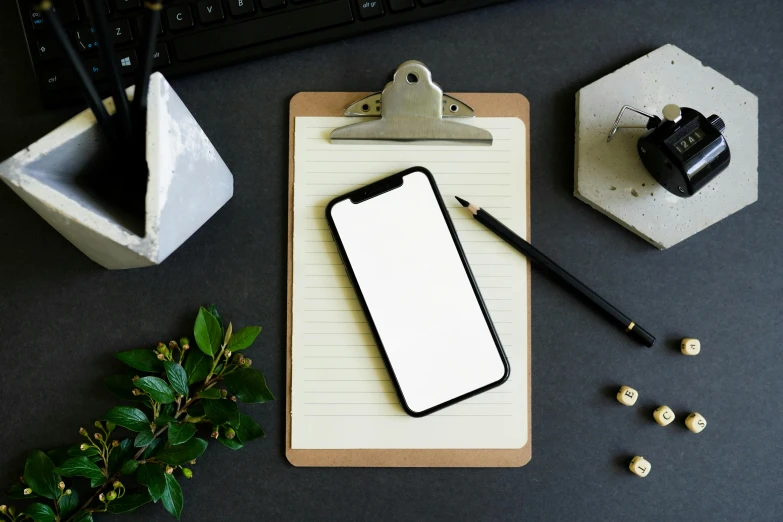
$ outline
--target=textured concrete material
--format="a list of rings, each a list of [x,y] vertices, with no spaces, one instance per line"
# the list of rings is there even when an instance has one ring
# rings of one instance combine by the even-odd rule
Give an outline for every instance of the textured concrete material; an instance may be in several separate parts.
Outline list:
[[[673,45],[666,45],[579,90],[576,97],[576,161],[574,195],[660,249],[671,247],[756,201],[758,196],[758,98],[754,95]],[[692,198],[679,198],[660,186],[647,171],[638,156],[635,144],[645,129],[620,129],[610,143],[607,136],[621,107],[626,104],[659,116],[664,106],[671,103],[698,110],[706,116],[717,113],[726,123],[725,135],[731,151],[731,165]],[[626,110],[621,125],[645,125],[647,118]]]
[[[148,100],[147,156],[149,175],[143,238],[133,232],[126,216],[98,200],[96,196],[76,183],[75,179],[101,151],[103,143],[93,114],[88,110],[81,113],[0,165],[0,178],[44,219],[92,260],[109,269],[134,268],[159,264],[181,245],[233,196],[233,177],[202,129],[162,75],[157,73],[151,76]],[[106,106],[113,112],[113,104],[107,99]]]

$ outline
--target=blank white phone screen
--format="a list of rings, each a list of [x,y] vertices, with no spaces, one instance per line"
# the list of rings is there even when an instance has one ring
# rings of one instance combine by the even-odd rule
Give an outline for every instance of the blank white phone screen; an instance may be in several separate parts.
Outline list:
[[[407,406],[416,414],[504,379],[506,367],[475,294],[428,177],[423,172],[413,172],[404,176],[402,186],[358,203],[345,199],[331,208],[331,217],[363,297]]]

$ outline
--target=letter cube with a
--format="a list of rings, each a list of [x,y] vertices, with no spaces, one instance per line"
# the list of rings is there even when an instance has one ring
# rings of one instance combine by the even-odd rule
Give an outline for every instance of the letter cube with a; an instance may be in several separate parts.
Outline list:
[[[674,419],[675,415],[671,408],[663,404],[654,411],[654,418],[659,425],[665,426],[671,423]]]
[[[700,353],[700,340],[696,339],[687,338],[682,340],[681,345],[681,352],[686,355],[694,356]]]
[[[634,389],[628,386],[622,386],[617,394],[617,400],[621,403],[627,406],[633,406],[638,398],[638,392]]]
[[[686,418],[685,423],[687,428],[694,433],[699,433],[705,428],[707,424],[705,418],[700,414],[696,412],[693,412]]]
[[[652,465],[641,456],[636,456],[630,461],[629,469],[636,475],[640,477],[646,477],[649,473]]]

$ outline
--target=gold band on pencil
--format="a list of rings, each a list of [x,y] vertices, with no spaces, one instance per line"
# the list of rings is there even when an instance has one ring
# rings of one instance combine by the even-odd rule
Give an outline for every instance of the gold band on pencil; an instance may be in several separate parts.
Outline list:
[[[635,326],[635,322],[631,321],[631,322],[628,326],[625,331],[627,333],[631,331]]]
[[[162,8],[162,2],[150,2],[145,0],[144,5],[144,7],[153,11],[160,11]]]
[[[43,1],[39,3],[35,9],[39,11],[48,11],[52,9],[52,4],[51,0],[43,0]]]

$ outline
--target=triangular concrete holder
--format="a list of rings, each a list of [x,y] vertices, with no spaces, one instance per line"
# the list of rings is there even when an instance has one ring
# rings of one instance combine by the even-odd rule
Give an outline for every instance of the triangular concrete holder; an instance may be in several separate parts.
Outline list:
[[[0,165],[0,178],[44,219],[92,260],[108,269],[135,268],[159,264],[181,245],[233,196],[233,176],[197,122],[163,76],[156,72],[151,76],[148,99],[147,154],[149,176],[143,237],[133,232],[127,216],[75,182],[75,178],[99,155],[106,144],[90,110],[84,111]],[[105,104],[111,113],[114,104],[108,99]]]

